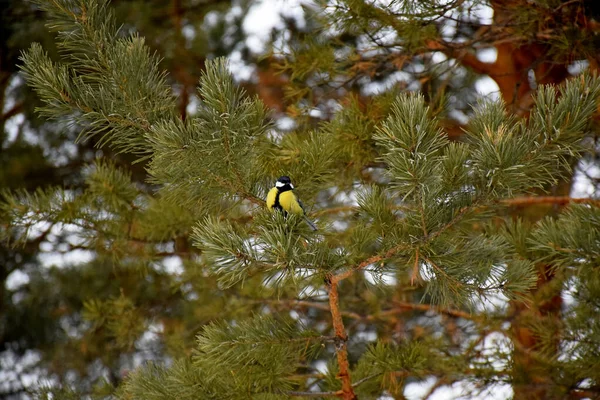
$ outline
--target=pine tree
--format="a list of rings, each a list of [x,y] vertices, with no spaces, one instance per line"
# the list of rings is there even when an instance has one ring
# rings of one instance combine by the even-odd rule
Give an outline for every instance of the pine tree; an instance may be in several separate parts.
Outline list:
[[[113,392],[117,378],[94,388],[65,384],[40,390],[39,397],[77,398],[77,391],[126,399],[224,399],[312,397],[377,398],[386,395],[401,399],[408,383],[435,377],[438,386],[472,381],[472,392],[485,392],[507,383],[540,397],[596,396],[598,331],[593,321],[597,301],[600,216],[597,200],[574,200],[544,193],[570,176],[573,161],[587,150],[583,139],[590,135],[600,93],[600,81],[590,73],[577,76],[558,87],[539,86],[526,119],[515,116],[512,104],[489,101],[476,105],[460,142],[449,140],[438,103],[425,96],[393,89],[371,98],[349,95],[344,107],[318,125],[299,114],[296,130],[282,135],[270,121],[264,104],[236,85],[223,58],[208,62],[198,85],[199,106],[193,114],[182,114],[158,61],[140,37],[117,34],[116,23],[105,2],[92,0],[40,2],[58,31],[62,58],[55,62],[36,44],[22,56],[24,76],[45,103],[40,114],[77,127],[83,137],[144,163],[149,179],[143,183],[132,179],[131,172],[102,156],[85,169],[83,190],[60,187],[5,192],[2,208],[3,238],[19,246],[50,226],[68,233],[68,244],[91,251],[91,261],[51,270],[69,300],[89,296],[82,314],[66,314],[63,353],[55,355],[66,372],[81,370],[81,363],[96,361],[109,371],[122,371],[127,379]],[[274,180],[283,173],[293,177],[297,190],[320,229],[313,233],[300,219],[267,212],[262,199]],[[518,217],[515,209],[533,204],[570,204],[544,218]],[[574,299],[563,319],[557,320],[546,304],[562,290],[569,290]],[[535,336],[535,347],[518,350],[520,329],[525,328]],[[506,302],[491,310],[486,300],[513,299],[511,309]],[[302,113],[304,93],[290,93],[300,101],[289,110]],[[174,258],[183,261],[175,274],[166,268]],[[494,337],[515,347],[485,345]],[[303,80],[300,63],[288,67]],[[127,354],[150,361],[139,367]],[[530,313],[514,311],[525,303]]]

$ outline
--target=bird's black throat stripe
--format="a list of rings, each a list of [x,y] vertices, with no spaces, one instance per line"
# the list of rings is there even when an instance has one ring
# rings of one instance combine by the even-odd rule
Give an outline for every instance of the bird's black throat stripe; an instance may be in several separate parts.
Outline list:
[[[281,207],[279,200],[281,191],[278,190],[276,195],[273,207],[274,208],[278,210],[283,211],[282,205]]]

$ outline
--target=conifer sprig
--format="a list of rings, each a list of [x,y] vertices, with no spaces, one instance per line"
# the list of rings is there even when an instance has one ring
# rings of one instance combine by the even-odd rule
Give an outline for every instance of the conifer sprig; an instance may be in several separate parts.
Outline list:
[[[52,16],[50,26],[59,31],[58,41],[63,54],[62,61],[53,63],[39,45],[35,44],[22,55],[22,71],[29,83],[36,91],[46,105],[38,110],[43,116],[54,119],[60,118],[83,128],[79,140],[97,137],[97,146],[109,145],[119,151],[147,156],[150,150],[147,136],[152,125],[159,121],[174,119],[175,101],[165,81],[165,74],[158,69],[159,58],[151,54],[141,37],[120,37],[116,29],[114,17],[107,7],[107,1],[74,0],[40,0],[35,3]]]
[[[263,179],[257,175],[257,158],[260,147],[259,143],[269,129],[270,125],[266,117],[266,109],[260,100],[246,96],[243,90],[234,84],[233,79],[227,68],[227,63],[223,58],[207,64],[207,69],[201,78],[199,85],[199,92],[202,102],[199,107],[197,116],[188,119],[184,122],[180,120],[166,120],[155,125],[150,136],[153,156],[149,168],[152,181],[165,187],[163,194],[179,204],[194,206],[199,202],[203,202],[205,206],[211,206],[208,199],[214,199],[213,193],[220,193],[224,200],[246,200],[259,205],[263,205],[263,200],[257,197],[253,192],[257,183]]]
[[[215,369],[208,379],[227,379],[234,387],[245,388],[256,393],[264,392],[271,393],[290,390],[294,387],[291,375],[297,373],[298,369],[310,362],[318,353],[324,340],[318,333],[299,327],[294,321],[278,320],[272,317],[258,315],[250,319],[240,321],[234,325],[224,323],[209,325],[197,336],[198,347],[193,358],[194,365],[207,366],[218,364],[224,366],[226,371],[235,371],[234,376]]]

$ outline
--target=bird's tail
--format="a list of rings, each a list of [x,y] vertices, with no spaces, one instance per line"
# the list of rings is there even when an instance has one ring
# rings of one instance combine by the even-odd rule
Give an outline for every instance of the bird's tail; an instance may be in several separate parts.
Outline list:
[[[318,229],[316,225],[307,217],[304,214],[304,219],[309,226],[310,226],[313,231],[317,231]]]

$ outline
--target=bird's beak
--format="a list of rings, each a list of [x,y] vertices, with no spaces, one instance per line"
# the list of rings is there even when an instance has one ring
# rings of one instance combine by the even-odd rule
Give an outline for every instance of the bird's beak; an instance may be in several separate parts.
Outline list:
[[[293,190],[294,188],[293,184],[291,184],[290,182],[290,186]]]

